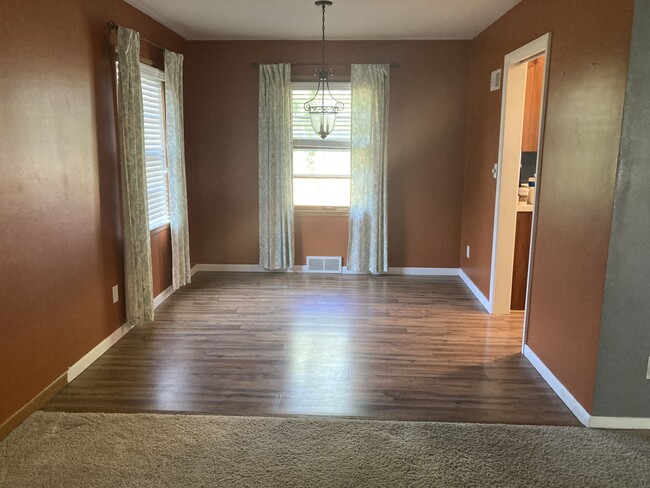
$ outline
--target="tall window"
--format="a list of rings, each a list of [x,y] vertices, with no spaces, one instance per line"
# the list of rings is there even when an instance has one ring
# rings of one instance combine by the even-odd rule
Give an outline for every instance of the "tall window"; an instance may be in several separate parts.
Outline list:
[[[309,115],[304,109],[304,104],[315,95],[315,82],[292,83],[293,160],[294,206],[312,208],[348,208],[350,200],[350,139],[351,117],[351,94],[350,83],[336,82],[330,84],[331,94],[346,106],[337,116],[335,128],[324,141],[313,131]]]
[[[165,144],[165,117],[164,94],[164,73],[157,69],[141,63],[142,92],[144,115],[144,134],[148,203],[149,229],[153,230],[170,223],[167,167]]]

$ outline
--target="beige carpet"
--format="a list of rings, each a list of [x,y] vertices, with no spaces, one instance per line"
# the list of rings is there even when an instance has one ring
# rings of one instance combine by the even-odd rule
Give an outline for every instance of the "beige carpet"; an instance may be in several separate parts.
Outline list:
[[[650,487],[650,440],[645,437],[579,428],[407,422],[386,422],[324,418],[269,418],[128,414],[74,414],[37,412],[0,444],[0,487],[7,487],[238,487],[249,486],[272,487],[469,487],[473,486]]]

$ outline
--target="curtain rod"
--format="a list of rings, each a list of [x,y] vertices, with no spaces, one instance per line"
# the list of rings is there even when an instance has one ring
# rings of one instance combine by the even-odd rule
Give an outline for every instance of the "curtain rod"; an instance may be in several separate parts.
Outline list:
[[[294,66],[309,66],[311,67],[318,66],[322,63],[288,63]],[[357,63],[328,63],[328,66],[349,66]],[[384,64],[389,64],[391,68],[399,68],[400,66],[399,64],[394,62],[386,63]],[[258,68],[262,64],[267,64],[267,63],[252,63],[250,67],[254,68]],[[376,64],[382,64],[380,63],[373,63]],[[269,65],[274,63],[268,63]]]
[[[113,31],[117,31],[120,26],[113,21],[111,20],[106,23],[106,25],[109,31],[109,35]],[[164,51],[167,49],[153,42],[143,38],[139,39],[144,42]]]

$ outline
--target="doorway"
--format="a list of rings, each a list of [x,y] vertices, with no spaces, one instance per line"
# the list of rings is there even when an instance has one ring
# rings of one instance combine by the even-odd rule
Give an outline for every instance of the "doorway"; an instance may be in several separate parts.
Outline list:
[[[511,314],[513,300],[523,305],[524,317],[523,344],[526,340],[534,248],[536,223],[538,215],[537,202],[541,187],[541,169],[544,114],[545,110],[551,34],[548,33],[507,55],[504,61],[501,123],[495,212],[490,290],[490,309],[492,314]],[[525,192],[520,185],[529,183],[529,178],[531,185],[525,202],[519,202]],[[518,282],[513,284],[513,276]],[[534,109],[535,101],[539,105]]]

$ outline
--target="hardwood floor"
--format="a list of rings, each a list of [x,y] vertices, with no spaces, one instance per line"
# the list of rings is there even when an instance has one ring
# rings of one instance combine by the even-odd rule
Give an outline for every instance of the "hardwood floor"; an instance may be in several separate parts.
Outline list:
[[[156,322],[133,330],[48,403],[45,411],[154,412],[175,412],[244,415],[332,415],[387,419],[579,425],[576,419],[520,353],[523,315],[488,316],[458,277],[424,277],[292,274],[198,273],[190,285],[178,291],[156,310]]]

